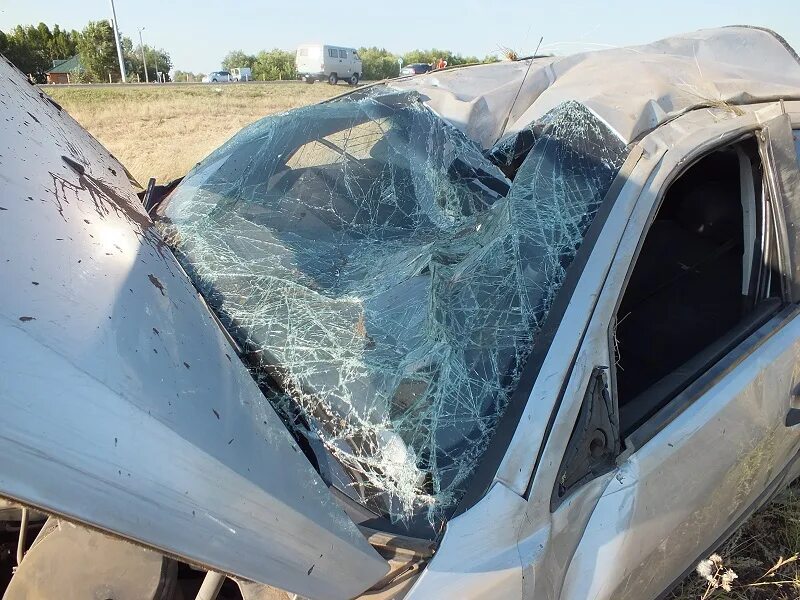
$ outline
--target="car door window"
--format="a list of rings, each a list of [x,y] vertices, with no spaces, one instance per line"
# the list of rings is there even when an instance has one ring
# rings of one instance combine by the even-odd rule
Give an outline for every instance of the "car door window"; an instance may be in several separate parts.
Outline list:
[[[329,49],[328,51],[329,57],[334,58],[338,58],[338,53],[336,49]]]
[[[348,58],[347,57],[347,51],[342,49],[340,49],[339,52],[339,58],[344,59]]]
[[[704,372],[752,329],[780,308],[783,299],[776,241],[776,222],[762,182],[762,166],[755,138],[714,151],[693,165],[671,184],[646,235],[618,309],[613,337],[616,356],[616,391],[623,437],[633,431]]]

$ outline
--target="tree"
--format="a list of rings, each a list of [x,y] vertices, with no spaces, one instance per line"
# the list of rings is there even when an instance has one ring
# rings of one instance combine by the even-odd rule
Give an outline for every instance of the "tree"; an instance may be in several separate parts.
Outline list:
[[[258,57],[251,55],[249,55],[240,50],[236,50],[228,53],[223,59],[221,64],[224,70],[228,70],[229,71],[234,68],[248,67],[252,69]]]
[[[288,51],[278,49],[274,49],[269,51],[262,51],[257,54],[252,67],[254,79],[264,81],[269,80],[294,79],[296,76],[295,59],[294,54]]]
[[[164,73],[169,80],[168,72],[172,66],[171,58],[165,50],[161,49],[155,49],[145,44],[144,49],[145,58],[147,66],[147,77],[145,77],[144,68],[142,62],[142,47],[138,45],[135,48],[129,38],[123,38],[123,53],[125,58],[126,68],[130,77],[138,75],[140,81],[157,81],[157,71]]]
[[[69,82],[72,83],[91,83],[91,82],[86,73],[82,68],[78,68],[72,70],[69,74]]]
[[[361,47],[358,52],[362,61],[363,79],[368,80],[379,80],[398,76],[400,69],[397,56],[383,48],[371,47],[369,48]]]
[[[41,23],[37,26],[15,26],[6,37],[6,47],[4,51],[7,58],[25,74],[32,74],[37,80],[43,80],[45,71],[52,66],[53,57],[50,52],[51,32],[46,24]]]
[[[201,73],[198,74],[188,71],[179,70],[175,69],[173,76],[173,80],[176,82],[200,82],[205,75]]]
[[[135,54],[132,40],[126,36],[121,36],[121,42],[124,64],[125,62],[126,78],[131,81],[134,81],[137,74],[144,80],[144,74],[142,69],[140,55]]]
[[[432,64],[441,58],[445,60],[448,66],[453,66],[477,63],[481,62],[477,57],[469,56],[465,57],[447,50],[433,48],[429,50],[412,50],[403,55],[404,64],[421,63],[425,63]]]
[[[7,32],[0,32],[0,51],[25,74],[32,74],[38,81],[45,82],[45,72],[53,66],[55,60],[66,60],[79,53],[84,70],[80,78],[85,81],[108,81],[109,72],[113,78],[119,79],[119,68],[112,28],[108,21],[88,22],[82,32],[64,30],[57,24],[51,29],[45,24],[18,26]],[[156,81],[156,70],[166,73],[172,68],[171,58],[165,50],[144,46],[150,80]],[[126,70],[132,74],[137,73],[144,79],[144,72],[141,62],[141,49],[134,47],[129,37],[121,37]]]
[[[295,56],[293,52],[277,49],[261,51],[255,55],[250,55],[240,50],[230,51],[222,61],[222,67],[229,71],[234,68],[248,67],[252,69],[254,79],[261,80],[294,79],[296,75]],[[400,67],[398,61],[399,56],[383,48],[371,47],[363,47],[358,50],[362,63],[361,80],[380,80],[399,76]],[[433,48],[429,50],[412,50],[403,55],[403,64],[420,63],[432,63],[442,57],[451,66],[498,61],[497,56],[489,55],[482,61],[474,56],[464,56],[450,51]],[[176,81],[185,81],[187,75],[193,75],[184,71],[176,72]]]
[[[68,59],[77,54],[77,39],[79,35],[77,31],[69,31],[63,30],[56,24],[53,28],[49,46],[49,51],[51,60]]]
[[[98,82],[107,81],[110,73],[112,78],[118,80],[120,76],[113,30],[108,21],[90,21],[80,34],[77,46],[80,59],[88,80]]]
[[[171,56],[163,49],[156,49],[145,45],[145,55],[147,63],[147,70],[151,81],[157,80],[157,72],[161,72],[165,78],[164,81],[169,81],[169,72],[172,67]]]

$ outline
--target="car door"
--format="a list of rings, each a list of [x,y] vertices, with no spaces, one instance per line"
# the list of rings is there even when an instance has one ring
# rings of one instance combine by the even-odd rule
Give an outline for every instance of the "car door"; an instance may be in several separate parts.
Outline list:
[[[325,58],[324,62],[325,66],[325,74],[329,76],[330,74],[335,72],[338,73],[339,63],[338,53],[338,49],[333,47],[325,47]]]
[[[674,371],[685,378],[684,386],[645,413],[629,418],[631,406],[620,404],[621,369],[618,333],[623,316],[616,312],[637,271],[650,235],[656,230],[657,207],[686,164],[699,159],[690,147],[673,149],[637,202],[616,254],[585,342],[597,361],[577,385],[584,390],[581,413],[561,465],[553,500],[553,522],[586,523],[556,598],[575,600],[586,598],[630,599],[655,598],[722,540],[785,479],[793,475],[800,439],[797,390],[800,385],[800,318],[797,293],[795,227],[800,198],[797,156],[787,114],[764,123],[730,149],[757,148],[764,171],[762,194],[774,218],[765,235],[774,242],[772,254],[763,257],[781,283],[779,297],[764,297],[737,325]],[[654,384],[656,395],[670,380],[671,373]],[[602,308],[613,305],[616,319]],[[749,215],[743,201],[743,223]],[[643,401],[656,397],[642,393]],[[684,265],[689,272],[697,265]]]
[[[7,61],[0,61],[0,147],[0,255],[0,365],[0,392],[3,414],[0,424],[0,496],[112,533],[191,563],[316,598],[350,598],[364,591],[388,572],[388,566],[341,509],[271,407],[173,255],[165,247],[140,202],[124,166]]]
[[[352,60],[348,56],[348,51],[345,49],[338,49],[339,57],[340,70],[339,76],[344,79],[349,78],[352,72]]]

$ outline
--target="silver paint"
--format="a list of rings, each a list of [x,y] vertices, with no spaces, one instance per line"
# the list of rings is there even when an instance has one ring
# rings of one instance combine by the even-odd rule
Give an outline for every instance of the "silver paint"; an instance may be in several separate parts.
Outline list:
[[[123,536],[207,567],[319,598],[344,598],[359,594],[389,569],[334,501],[225,339],[181,268],[157,236],[119,162],[3,59],[0,63],[0,324],[0,397],[3,409],[0,434],[0,494]]]

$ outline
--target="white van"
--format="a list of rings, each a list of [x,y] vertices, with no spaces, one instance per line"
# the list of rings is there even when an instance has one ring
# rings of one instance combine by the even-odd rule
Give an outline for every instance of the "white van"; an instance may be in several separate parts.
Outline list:
[[[231,78],[232,81],[241,82],[252,81],[252,72],[251,68],[245,67],[241,68],[232,68],[230,72]]]
[[[362,75],[362,62],[355,48],[316,44],[308,44],[299,46],[296,56],[297,78],[312,83],[316,81],[326,80],[331,84],[335,84],[340,80],[344,80],[353,86],[358,83]]]

